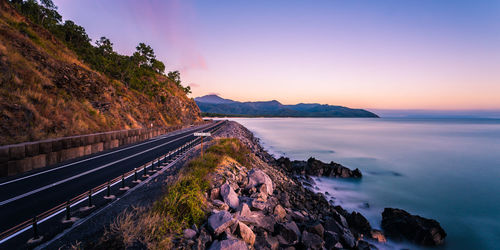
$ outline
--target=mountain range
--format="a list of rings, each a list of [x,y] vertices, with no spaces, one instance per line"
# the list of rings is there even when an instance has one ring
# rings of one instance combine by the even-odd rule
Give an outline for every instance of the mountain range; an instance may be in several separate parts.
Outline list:
[[[204,96],[195,98],[196,103],[205,116],[251,116],[274,117],[373,117],[379,117],[376,114],[363,109],[352,109],[348,107],[314,103],[301,103],[293,105],[285,105],[275,100],[269,101],[247,102],[240,102],[228,99],[224,99],[217,95],[206,95]]]

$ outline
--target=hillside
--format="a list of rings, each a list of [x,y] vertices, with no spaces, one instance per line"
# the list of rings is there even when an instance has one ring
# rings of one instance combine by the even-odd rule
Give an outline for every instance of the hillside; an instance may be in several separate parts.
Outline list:
[[[281,117],[378,117],[376,114],[362,109],[352,109],[347,107],[318,104],[317,103],[309,104],[284,105],[275,100],[262,102],[238,102],[231,100],[222,98],[215,95],[208,95],[206,96],[194,98],[202,112],[208,115],[250,116]]]
[[[141,77],[140,81],[148,83],[148,88],[144,90],[130,87],[137,82],[128,83],[93,69],[79,58],[73,49],[68,48],[68,43],[59,39],[51,32],[22,15],[6,1],[0,1],[0,144],[9,144],[72,135],[142,127],[186,124],[201,121],[200,112],[195,102],[186,95],[187,90],[178,83],[160,72]]]

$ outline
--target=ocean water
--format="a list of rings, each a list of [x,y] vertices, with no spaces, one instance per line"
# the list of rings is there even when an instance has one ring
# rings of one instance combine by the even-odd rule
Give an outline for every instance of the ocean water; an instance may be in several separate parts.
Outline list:
[[[322,193],[327,191],[334,197],[334,202],[351,211],[356,210],[365,215],[374,228],[380,228],[381,216],[384,207],[394,207],[404,209],[411,213],[438,220],[448,234],[445,245],[436,249],[500,249],[500,119],[405,119],[401,118],[359,119],[333,118],[231,118],[253,131],[268,151],[276,156],[284,155],[292,159],[304,160],[311,156],[326,162],[334,161],[351,168],[359,168],[363,174],[362,180],[358,181],[327,178],[317,178],[317,183]],[[403,248],[418,249],[415,245],[393,242],[385,246],[389,248]]]

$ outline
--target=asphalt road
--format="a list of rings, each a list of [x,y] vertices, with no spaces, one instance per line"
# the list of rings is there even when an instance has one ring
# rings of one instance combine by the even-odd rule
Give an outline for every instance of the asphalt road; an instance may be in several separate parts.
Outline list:
[[[31,174],[20,176],[14,179],[6,180],[0,183],[0,232],[4,231],[74,197],[138,167],[194,139],[193,132],[207,132],[223,124],[219,122],[192,128],[180,132],[167,134],[139,143],[99,153],[54,166]]]

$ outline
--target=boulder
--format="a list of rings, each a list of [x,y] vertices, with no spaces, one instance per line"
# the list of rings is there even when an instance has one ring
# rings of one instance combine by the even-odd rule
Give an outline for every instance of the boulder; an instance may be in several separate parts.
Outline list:
[[[332,162],[328,164],[311,157],[306,161],[296,161],[290,162],[289,159],[278,159],[278,163],[291,166],[284,168],[293,174],[300,175],[322,176],[342,178],[361,178],[362,175],[359,169],[352,170],[338,163]]]
[[[257,169],[252,169],[252,170],[248,172],[248,181],[247,188],[257,187],[258,186],[264,184],[266,185],[267,194],[272,196],[273,192],[273,183],[270,177],[265,173],[261,170]]]
[[[257,236],[256,239],[255,246],[254,244],[255,249],[268,249],[275,250],[279,248],[279,242],[275,237],[269,236],[266,234],[262,236]]]
[[[381,231],[377,230],[372,230],[371,233],[371,238],[377,240],[377,242],[384,243],[387,241],[384,235]]]
[[[318,221],[312,223],[311,224],[307,225],[306,229],[308,232],[316,234],[322,238],[323,238],[324,234],[324,230],[325,232],[323,225]]]
[[[354,248],[356,245],[356,240],[349,229],[344,229],[344,231],[340,236],[340,240],[341,238],[342,245],[346,246],[350,248]]]
[[[378,248],[374,245],[369,243],[369,242],[363,240],[359,240],[361,241],[358,241],[357,249],[360,250],[377,250]]]
[[[282,237],[286,244],[291,245],[297,244],[299,240],[301,235],[300,231],[298,227],[295,222],[291,221],[293,222],[281,223],[276,224],[278,235]]]
[[[227,184],[222,185],[220,189],[220,194],[227,205],[233,209],[237,209],[239,206],[239,200],[238,196],[230,185],[226,183]]]
[[[223,232],[234,223],[233,219],[230,213],[226,211],[221,211],[211,215],[208,219],[208,226],[211,231],[216,235],[218,235],[222,233]]]
[[[195,230],[191,229],[185,229],[183,232],[183,234],[184,238],[189,239],[191,239],[195,237],[197,233]]]
[[[212,200],[219,199],[220,195],[220,189],[218,188],[214,188],[210,190],[210,199]]]
[[[215,240],[210,247],[209,250],[246,250],[248,249],[247,245],[243,241],[236,239],[226,239],[228,240],[223,240],[221,241]]]
[[[198,237],[196,240],[196,243],[197,249],[207,249],[208,245],[208,243],[212,241],[212,239],[211,235],[207,232],[205,228],[202,228]]]
[[[347,217],[347,221],[350,227],[359,233],[368,236],[370,236],[371,232],[371,226],[367,219],[361,214],[357,212],[354,211]]]
[[[273,216],[266,216],[262,213],[264,212],[256,211],[258,212],[252,212],[251,216],[247,217],[248,216],[240,216],[238,219],[242,222],[248,225],[252,225],[257,228],[262,228],[267,231],[270,232],[274,232],[274,230],[276,222]]]
[[[306,218],[305,218],[303,214],[298,211],[293,211],[291,214],[292,217],[294,221],[296,221],[300,223],[304,222]]]
[[[324,222],[324,227],[326,231],[330,231],[339,234],[343,233],[343,231],[344,227],[339,224],[338,222],[331,218]]]
[[[255,199],[251,201],[251,207],[255,210],[263,211],[267,208],[267,204],[265,202]]]
[[[228,210],[229,208],[229,206],[225,203],[223,201],[219,200],[215,199],[217,200],[213,200],[212,205],[213,203],[214,207],[220,210]]]
[[[274,214],[278,220],[282,220],[286,217],[286,213],[287,214],[285,210],[282,206],[278,204],[278,205],[275,206],[274,210]]]
[[[447,234],[436,220],[424,218],[416,215],[412,215],[401,209],[389,208],[385,208],[382,214],[382,227],[388,237],[393,238],[400,239],[404,238],[414,243],[427,246],[432,246],[444,244],[444,240]]]
[[[307,231],[303,231],[301,239],[301,243],[303,244],[306,249],[323,249],[324,245],[324,242],[322,238],[318,235]]]
[[[239,214],[239,216],[246,217],[251,217],[252,215],[252,213],[247,203],[241,203]]]
[[[326,231],[324,234],[325,248],[327,249],[331,249],[335,248],[335,245],[340,242],[340,238],[338,234],[334,232],[330,231]]]
[[[240,222],[238,222],[238,226],[236,231],[239,236],[248,244],[252,246],[253,245],[254,245],[256,237],[252,230],[246,225],[244,223]]]

